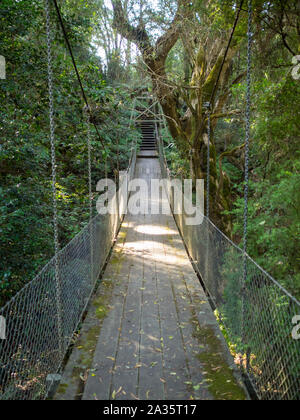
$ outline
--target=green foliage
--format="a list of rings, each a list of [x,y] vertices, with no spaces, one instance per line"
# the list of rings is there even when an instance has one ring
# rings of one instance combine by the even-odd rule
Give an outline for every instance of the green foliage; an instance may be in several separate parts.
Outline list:
[[[0,80],[0,181],[1,195],[0,258],[3,263],[0,269],[1,305],[33,276],[53,254],[51,214],[51,193],[48,106],[47,67],[44,6],[40,0],[2,0],[0,11],[0,35],[1,53],[7,60],[7,80]],[[297,51],[300,45],[297,30],[297,9],[293,1],[267,2],[256,0],[254,4],[255,41],[254,46],[252,131],[250,172],[251,182],[249,212],[249,254],[297,297],[300,293],[299,262],[299,228],[300,222],[299,175],[300,83],[291,77],[291,50]],[[107,174],[113,178],[115,169],[126,169],[130,152],[130,144],[138,139],[138,134],[129,124],[132,102],[129,79],[138,72],[129,63],[134,54],[130,42],[124,44],[112,26],[112,12],[102,0],[68,0],[59,2],[81,76],[92,106],[99,109],[101,137],[107,149],[105,153],[92,127],[93,169],[93,190],[99,179]],[[75,74],[53,9],[54,35],[55,118],[56,128],[60,243],[63,247],[88,221],[86,123],[82,111],[83,105]],[[236,13],[236,2],[231,0],[214,0],[209,2],[197,0],[194,5],[201,34],[191,25],[191,37],[197,49],[201,38],[218,38],[221,33],[226,41]],[[235,241],[241,244],[243,204],[243,154],[223,158],[222,169],[230,178]],[[180,84],[187,85],[192,67],[182,38],[170,52],[166,65],[167,74],[175,84],[182,117],[188,108],[182,99]],[[214,131],[216,151],[218,156],[244,142],[244,118],[239,116],[220,120]],[[168,25],[172,19],[177,1],[166,2],[160,0],[155,11],[149,2],[142,5],[144,23],[152,38],[156,38]],[[233,82],[246,69],[246,16],[243,12],[233,41],[241,48],[232,65],[230,78]],[[166,133],[165,152],[173,177],[190,177],[190,161],[187,155],[182,156]],[[241,78],[232,88],[227,108],[244,110],[246,86],[245,79]],[[134,24],[140,20],[139,12],[131,0],[128,4],[128,12]],[[98,46],[105,51],[105,63],[96,55]],[[286,34],[285,43],[280,30]],[[280,20],[283,12],[287,19]],[[119,85],[126,80],[127,86]]]
[[[257,1],[255,5],[255,22],[259,28],[264,27],[264,31],[258,32],[254,52],[254,62],[252,74],[252,99],[253,105],[251,117],[252,123],[250,172],[249,227],[248,254],[294,295],[300,298],[299,231],[300,218],[299,183],[300,154],[299,147],[300,113],[299,109],[300,83],[291,77],[292,57],[278,33],[281,29],[275,23],[279,18],[283,6],[290,19],[290,25],[285,21],[288,40],[292,48],[296,49],[294,25],[294,5],[290,2],[283,3],[275,2],[268,3]],[[241,245],[243,232],[243,209],[244,205],[243,194],[243,161],[225,158],[222,167],[230,177],[233,201],[232,211],[234,226],[235,241]],[[217,148],[220,152],[240,144],[244,141],[245,128],[243,119],[219,121],[215,134]],[[235,109],[245,109],[245,101],[246,83],[243,79],[231,88],[231,107]],[[234,61],[233,80],[246,66],[246,51],[241,50],[240,56]],[[261,21],[261,13],[266,17]],[[266,21],[272,24],[266,26]],[[277,35],[272,36],[277,30]]]
[[[300,168],[299,161],[290,168],[292,172],[283,170],[278,174],[275,181],[266,180],[262,182],[251,183],[250,195],[249,218],[249,248],[248,253],[262,266],[296,296],[300,298],[300,278],[299,274],[300,264],[299,252],[300,240],[300,193],[299,189],[300,175]],[[236,217],[235,232],[241,236],[243,225],[243,199],[241,198],[236,201],[233,213]]]
[[[162,128],[161,133],[162,137],[164,140],[164,151],[168,165],[169,170],[170,168],[172,178],[184,179],[189,178],[190,173],[190,169],[189,162],[186,158],[181,156],[168,130]]]
[[[2,123],[0,129],[0,259],[2,263],[0,270],[0,307],[32,278],[53,255],[52,201],[49,132],[46,41],[43,2],[37,1],[13,1],[3,0],[0,6],[0,34],[1,54],[7,58],[7,80],[0,80],[0,116]],[[79,86],[59,26],[55,22],[53,47],[54,55],[55,134],[56,138],[58,217],[61,247],[65,245],[88,222],[87,128]],[[91,44],[93,19],[97,2],[73,0],[62,3],[62,10],[80,73],[87,94],[92,104],[106,105],[108,109],[100,130],[103,141],[108,152],[106,156],[92,126],[92,150],[93,190],[95,191],[96,183],[107,174],[112,177],[117,166],[121,170],[127,168],[130,152],[130,143],[138,138],[136,130],[129,126],[132,101],[128,90],[109,86],[101,69],[102,65]],[[57,19],[53,13],[53,23]]]

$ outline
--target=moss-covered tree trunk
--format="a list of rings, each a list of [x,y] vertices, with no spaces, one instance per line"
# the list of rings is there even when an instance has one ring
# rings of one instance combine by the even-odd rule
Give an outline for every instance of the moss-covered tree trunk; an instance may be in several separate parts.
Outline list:
[[[207,169],[207,147],[208,143],[207,128],[207,113],[203,105],[211,99],[216,84],[219,94],[217,98],[212,98],[212,133],[220,116],[224,116],[222,112],[230,93],[228,84],[231,64],[237,49],[232,47],[228,53],[225,64],[223,60],[227,35],[219,37],[214,43],[214,51],[205,49],[201,42],[196,48],[190,80],[186,89],[174,89],[174,85],[168,79],[166,72],[166,59],[180,37],[187,48],[190,42],[184,28],[194,17],[194,12],[188,0],[178,0],[178,10],[170,26],[154,45],[144,27],[140,25],[136,27],[131,25],[123,7],[121,0],[113,0],[115,26],[123,36],[137,45],[142,53],[143,59],[152,82],[154,91],[161,105],[167,120],[170,131],[183,158],[187,159],[191,156],[194,175],[195,179],[206,179]],[[223,212],[229,209],[230,197],[230,188],[228,179],[222,170],[217,171],[217,156],[212,135],[210,148],[210,217],[214,223],[226,233],[230,235],[231,231],[231,224],[230,217]],[[178,101],[178,94],[187,106],[187,111],[182,117],[180,105]],[[223,63],[222,72],[220,72]]]

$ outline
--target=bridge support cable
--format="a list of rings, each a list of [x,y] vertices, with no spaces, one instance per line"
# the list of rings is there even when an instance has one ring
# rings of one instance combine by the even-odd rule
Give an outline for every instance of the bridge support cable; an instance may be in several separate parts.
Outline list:
[[[206,108],[209,104],[213,110],[215,98],[218,86],[224,66],[225,65],[227,56],[234,36],[238,23],[242,9],[245,0],[241,0],[240,6],[239,6],[233,26],[231,32],[225,51],[223,58],[218,75],[216,82],[213,88],[213,89],[209,102],[206,103]],[[197,138],[200,133],[201,126],[200,125],[198,129]]]
[[[252,46],[253,42],[252,25],[252,19],[253,15],[252,6],[252,0],[248,0],[248,45],[247,68],[247,82],[246,105],[246,130],[245,153],[245,177],[244,200],[244,241],[243,248],[246,255],[247,251],[248,227],[248,206],[249,184],[249,148],[250,140],[251,118],[251,87],[251,79],[252,75],[251,71],[252,61]]]
[[[205,109],[206,107],[207,113],[207,169],[206,188],[206,214],[207,218],[210,218],[210,156],[211,136],[211,102],[209,102],[204,104]]]
[[[88,178],[89,200],[89,213],[90,235],[90,242],[91,264],[91,284],[95,283],[94,282],[94,240],[93,217],[93,203],[92,180],[92,155],[91,134],[90,125],[88,115],[87,117],[87,138],[88,160]]]
[[[245,299],[247,276],[248,276],[247,269],[247,251],[248,229],[248,207],[249,185],[249,156],[250,142],[251,120],[251,92],[252,84],[251,86],[252,78],[252,54],[253,36],[252,32],[253,10],[252,0],[248,0],[248,31],[247,35],[248,39],[247,62],[247,82],[246,105],[246,129],[245,152],[245,174],[244,197],[244,224],[243,247],[244,254],[243,269],[243,305],[242,309],[243,313],[242,326],[242,337],[244,341],[247,341],[245,335],[245,324],[246,316]],[[247,352],[247,371],[249,368],[250,349],[248,347]]]
[[[210,155],[211,135],[211,113],[210,106],[209,104],[208,115],[208,135],[207,154],[207,216],[209,219],[210,215]]]
[[[207,182],[206,191],[206,216],[209,220],[210,218],[210,157],[211,135],[211,103],[207,103],[209,104],[206,104],[207,110],[207,177],[206,184]],[[206,263],[205,268],[207,276],[208,275],[209,269],[210,247],[210,240],[209,231],[207,228],[206,237]]]
[[[58,337],[59,343],[59,350],[61,358],[63,358],[63,339],[62,316],[61,286],[59,252],[60,248],[59,242],[58,229],[57,195],[56,180],[57,180],[56,167],[56,157],[55,134],[54,109],[53,82],[53,68],[52,45],[52,35],[50,11],[50,0],[45,0],[46,23],[47,41],[48,72],[49,107],[50,134],[51,154],[52,180],[53,211],[54,244],[55,250],[55,272],[56,290],[57,312]]]
[[[213,104],[218,86],[221,76],[223,68],[225,64],[228,53],[232,42],[235,31],[236,30],[240,15],[245,0],[241,0],[241,2],[238,10],[236,16],[232,29],[230,36],[224,55],[223,59],[214,88],[211,95],[210,102],[212,104]]]
[[[79,84],[83,99],[85,103],[88,113],[92,112],[91,111],[91,108],[86,94],[83,85],[72,49],[67,33],[63,20],[61,12],[57,2],[57,0],[53,0],[53,1],[58,18],[63,34],[66,43],[72,62],[76,75]],[[107,155],[108,155],[104,142],[101,136],[98,128],[96,124],[93,122],[94,127],[101,144],[104,151]]]

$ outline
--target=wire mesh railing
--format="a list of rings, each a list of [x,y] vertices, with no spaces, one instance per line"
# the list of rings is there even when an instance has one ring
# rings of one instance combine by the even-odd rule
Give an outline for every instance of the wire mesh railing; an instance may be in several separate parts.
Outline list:
[[[133,178],[136,159],[136,153],[134,149],[126,176],[120,181],[120,189],[125,193],[120,198],[117,193],[112,202],[117,210],[114,214],[98,215],[59,253],[60,303],[61,313],[58,315],[57,294],[55,276],[55,262],[53,258],[35,278],[29,283],[9,302],[0,311],[0,315],[6,324],[6,340],[0,340],[0,400],[33,400],[46,398],[51,384],[47,377],[60,371],[66,353],[96,285],[100,273],[108,256],[127,206],[128,193],[125,183]],[[62,329],[60,338],[58,320],[61,320]]]
[[[191,226],[186,223],[186,218],[191,216],[186,215],[184,211],[180,214],[173,214],[194,265],[199,273],[213,303],[217,311],[218,316],[226,331],[226,336],[230,344],[235,357],[235,361],[240,365],[253,387],[258,398],[264,400],[300,400],[300,340],[293,339],[293,318],[300,315],[300,303],[217,228],[205,215],[201,224],[196,226]],[[159,156],[163,178],[170,179],[170,174],[164,154],[164,145],[158,135],[159,145]],[[171,206],[174,210],[174,190],[167,188],[169,198]],[[243,281],[244,263],[245,259],[247,266],[247,281]]]

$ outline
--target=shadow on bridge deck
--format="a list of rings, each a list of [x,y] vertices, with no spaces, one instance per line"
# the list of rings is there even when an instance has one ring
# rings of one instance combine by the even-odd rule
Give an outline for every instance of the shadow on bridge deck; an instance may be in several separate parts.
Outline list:
[[[171,399],[175,400],[192,399],[210,400],[215,399],[246,399],[246,393],[240,381],[227,347],[205,294],[193,269],[172,216],[168,215],[145,215],[136,216],[130,215],[126,216],[101,284],[91,304],[90,309],[77,342],[66,368],[56,399],[82,399],[87,400],[130,399]],[[141,158],[137,160],[136,177],[150,180],[154,173],[160,173],[158,159]]]

